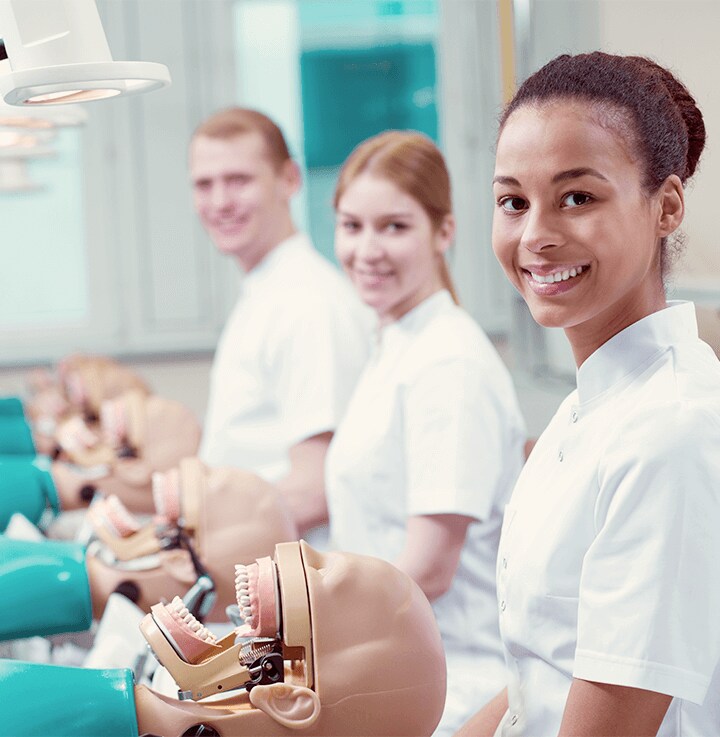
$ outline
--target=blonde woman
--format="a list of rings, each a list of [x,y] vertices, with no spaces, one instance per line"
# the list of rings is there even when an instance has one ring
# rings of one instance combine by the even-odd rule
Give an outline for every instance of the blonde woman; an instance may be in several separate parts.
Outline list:
[[[389,131],[363,143],[352,153],[342,169],[335,196],[337,256],[362,300],[377,313],[377,343],[330,447],[325,471],[332,541],[339,549],[373,555],[389,560],[413,577],[433,604],[449,662],[446,710],[436,735],[450,735],[471,713],[474,699],[481,694],[491,695],[504,685],[504,665],[499,640],[495,582],[495,565],[502,510],[522,463],[525,433],[510,376],[487,337],[457,302],[444,256],[455,234],[448,173],[441,153],[429,139],[417,133]]]

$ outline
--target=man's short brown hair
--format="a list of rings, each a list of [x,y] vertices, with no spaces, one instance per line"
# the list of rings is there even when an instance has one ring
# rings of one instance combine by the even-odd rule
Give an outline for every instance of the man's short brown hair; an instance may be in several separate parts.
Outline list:
[[[265,143],[268,157],[275,168],[279,169],[291,156],[282,132],[275,122],[265,115],[255,110],[237,107],[233,107],[214,113],[197,127],[193,134],[193,139],[199,136],[204,136],[217,139],[227,140],[240,135],[256,132],[261,136]]]

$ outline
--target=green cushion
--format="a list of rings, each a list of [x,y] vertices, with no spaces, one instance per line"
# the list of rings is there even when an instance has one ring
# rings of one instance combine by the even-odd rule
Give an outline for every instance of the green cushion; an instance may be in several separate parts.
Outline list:
[[[14,417],[24,417],[24,408],[21,399],[17,397],[0,397],[0,417],[5,417],[9,416]]]
[[[43,636],[87,630],[92,622],[90,587],[85,562],[85,551],[82,545],[70,542],[49,540],[34,542],[11,539],[0,534],[0,599],[3,609],[3,615],[0,619],[0,641],[33,636]]]
[[[0,416],[0,455],[17,455],[34,456],[36,452],[30,426],[24,417],[12,416]]]
[[[0,659],[0,692],[3,696],[0,723],[0,737],[138,737],[138,729],[132,672],[128,669],[87,669]]]
[[[44,467],[40,463],[21,456],[5,456],[0,459],[0,532],[5,529],[13,513],[21,513],[35,524],[39,521],[45,509],[49,506],[57,513],[59,512],[59,499],[53,479],[48,469]]]

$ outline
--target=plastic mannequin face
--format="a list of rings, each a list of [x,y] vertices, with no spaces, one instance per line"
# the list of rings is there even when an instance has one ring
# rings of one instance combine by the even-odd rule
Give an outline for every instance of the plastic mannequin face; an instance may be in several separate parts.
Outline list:
[[[206,615],[210,621],[225,620],[225,607],[235,602],[234,564],[248,562],[273,553],[276,543],[298,539],[296,530],[276,489],[253,474],[237,469],[224,468],[209,469],[196,458],[183,459],[178,469],[154,476],[153,486],[159,514],[154,521],[141,528],[119,511],[105,510],[102,503],[91,508],[89,513],[99,539],[88,548],[87,565],[95,618],[100,617],[110,594],[122,583],[131,582],[138,590],[137,605],[146,611],[157,601],[183,595],[196,581],[198,576],[188,551],[183,548],[160,550],[160,541],[176,530],[180,518],[196,553],[216,585],[215,605]],[[117,530],[125,533],[125,537],[118,537]]]
[[[139,731],[175,736],[198,724],[208,724],[221,735],[258,736],[290,734],[301,728],[305,735],[336,737],[355,735],[431,735],[445,706],[445,661],[439,634],[429,602],[410,578],[385,561],[346,553],[321,554],[303,543],[277,546],[275,557],[282,615],[280,635],[283,641],[284,682],[256,685],[248,693],[241,689],[229,692],[223,700],[178,701],[159,695],[144,687],[136,687]],[[302,621],[307,622],[312,639],[311,665],[302,650],[288,648],[299,643]],[[147,616],[142,628],[155,649],[158,633],[156,614]],[[196,663],[204,672],[211,659],[201,655]],[[191,667],[179,660],[179,672],[191,672]],[[164,648],[168,661],[175,657]],[[233,676],[225,671],[226,682]]]
[[[57,438],[63,448],[61,458],[93,470],[83,471],[61,463],[53,464],[53,477],[60,497],[62,509],[69,510],[84,506],[91,500],[94,489],[100,489],[107,494],[115,494],[133,512],[152,513],[151,477],[153,472],[167,470],[178,464],[181,459],[196,453],[200,437],[200,426],[191,411],[178,402],[154,396],[146,397],[137,392],[129,392],[103,405],[99,428],[89,428],[76,417],[58,430]]]
[[[76,354],[67,357],[58,363],[56,380],[47,372],[35,371],[27,378],[32,394],[26,405],[27,412],[34,425],[34,440],[39,453],[51,454],[56,446],[52,434],[58,422],[77,414],[94,421],[99,415],[101,403],[106,400],[115,398],[128,391],[137,391],[144,395],[149,395],[149,389],[143,380],[129,368],[107,357]]]

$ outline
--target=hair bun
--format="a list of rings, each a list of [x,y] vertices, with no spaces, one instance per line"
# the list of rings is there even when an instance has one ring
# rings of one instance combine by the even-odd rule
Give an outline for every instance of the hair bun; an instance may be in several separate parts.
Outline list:
[[[650,72],[659,77],[676,106],[682,118],[688,133],[688,149],[686,157],[686,167],[682,179],[683,183],[693,176],[706,142],[706,131],[702,113],[699,109],[695,100],[686,87],[674,76],[672,72],[646,57],[634,57]]]

